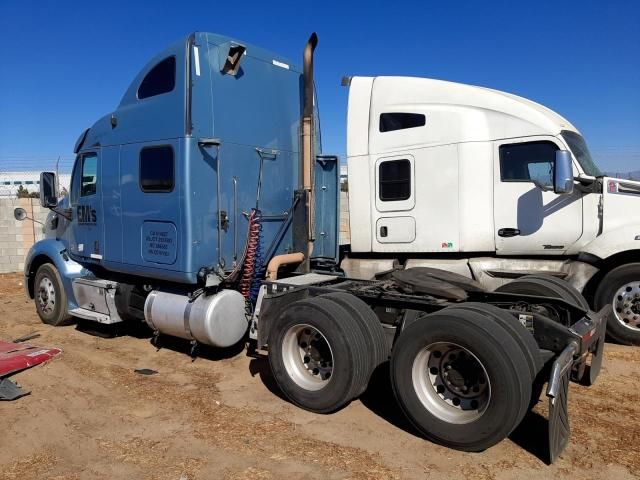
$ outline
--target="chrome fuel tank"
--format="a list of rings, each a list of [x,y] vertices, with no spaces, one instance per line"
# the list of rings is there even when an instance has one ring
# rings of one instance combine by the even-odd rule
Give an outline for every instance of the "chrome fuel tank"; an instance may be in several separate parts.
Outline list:
[[[217,347],[229,347],[241,340],[247,330],[248,322],[245,313],[245,299],[240,293],[234,290],[224,290],[212,295],[201,295],[192,301],[188,296],[184,295],[154,290],[148,296],[145,302],[145,319],[148,325],[155,331]]]

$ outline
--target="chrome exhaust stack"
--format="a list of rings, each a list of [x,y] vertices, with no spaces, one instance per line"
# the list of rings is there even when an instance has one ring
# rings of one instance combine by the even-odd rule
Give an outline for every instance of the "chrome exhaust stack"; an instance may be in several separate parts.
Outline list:
[[[305,272],[310,271],[310,258],[312,253],[315,234],[315,205],[313,181],[313,170],[315,154],[314,123],[314,82],[313,61],[314,51],[318,43],[317,33],[313,32],[310,37],[305,47],[303,57],[304,102],[301,126],[301,152],[300,189],[305,192],[306,228],[307,252],[303,266]]]

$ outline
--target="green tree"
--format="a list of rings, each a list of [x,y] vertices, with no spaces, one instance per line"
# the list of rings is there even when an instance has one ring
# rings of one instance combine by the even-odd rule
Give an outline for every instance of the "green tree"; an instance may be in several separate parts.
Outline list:
[[[25,188],[21,185],[20,185],[17,191],[17,198],[30,198],[30,195],[28,189]]]

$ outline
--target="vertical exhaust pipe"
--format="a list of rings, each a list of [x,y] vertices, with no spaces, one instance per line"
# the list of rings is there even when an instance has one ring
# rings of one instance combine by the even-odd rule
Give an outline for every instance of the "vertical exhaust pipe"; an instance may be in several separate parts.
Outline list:
[[[315,154],[314,148],[315,144],[314,133],[314,86],[313,55],[318,42],[317,34],[313,32],[310,37],[305,47],[303,57],[304,100],[301,130],[301,145],[302,149],[300,175],[300,188],[306,192],[307,232],[307,251],[305,270],[309,271],[310,267],[309,263],[313,248],[315,233],[315,206],[313,178],[313,170]]]

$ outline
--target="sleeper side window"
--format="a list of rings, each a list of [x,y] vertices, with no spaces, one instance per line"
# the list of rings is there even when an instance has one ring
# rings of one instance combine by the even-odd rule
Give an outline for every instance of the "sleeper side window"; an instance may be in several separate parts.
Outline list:
[[[381,201],[400,201],[409,199],[411,195],[411,164],[409,160],[405,159],[393,160],[381,162],[379,165],[378,179],[379,177],[379,197]]]
[[[93,195],[96,193],[97,179],[97,155],[94,153],[84,154],[82,158],[82,167],[80,195],[81,197]]]
[[[556,151],[559,149],[555,143],[547,141],[537,141],[505,145],[499,146],[500,169],[501,181],[506,182],[531,182],[536,181],[542,185],[547,186],[552,186]]]
[[[426,123],[426,118],[424,114],[410,113],[383,113],[380,115],[379,126],[379,132],[387,132],[424,126]]]
[[[138,89],[137,95],[138,99],[143,99],[170,92],[175,88],[176,74],[176,58],[173,56],[163,60],[152,68],[143,79]]]
[[[156,146],[143,148],[140,152],[140,177],[139,181],[140,187],[143,192],[170,192],[174,189],[175,169],[174,154],[172,146]]]

